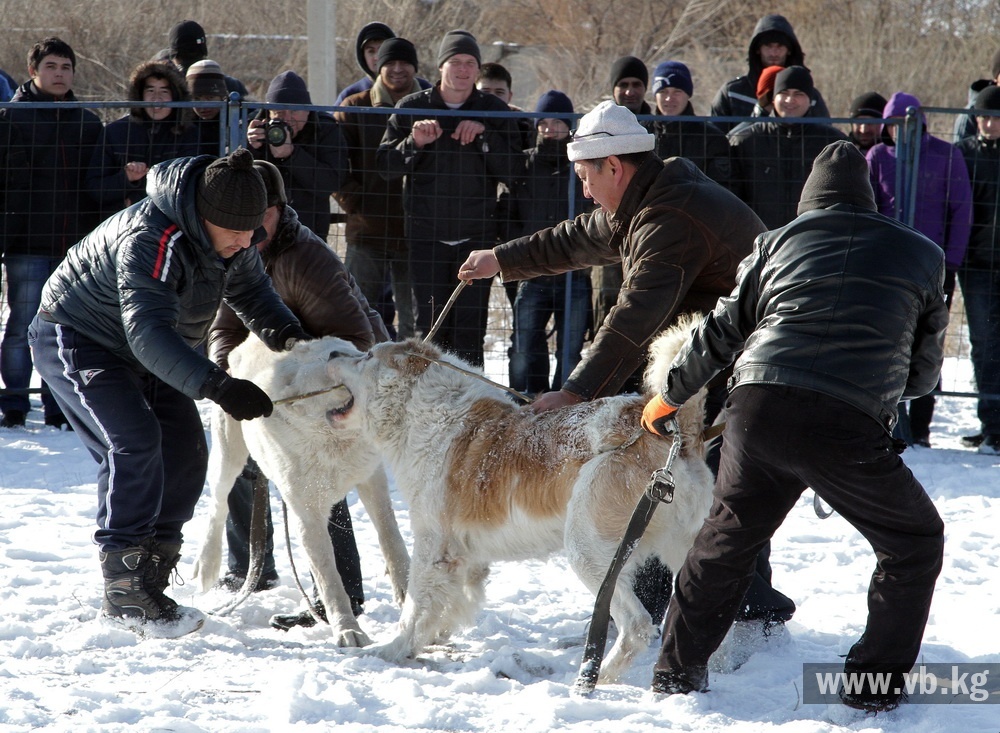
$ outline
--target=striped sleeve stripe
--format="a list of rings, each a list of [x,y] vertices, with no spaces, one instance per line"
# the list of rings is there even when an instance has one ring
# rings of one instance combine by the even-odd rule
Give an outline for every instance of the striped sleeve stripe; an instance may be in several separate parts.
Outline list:
[[[172,224],[165,229],[165,230],[159,241],[157,255],[153,273],[152,274],[155,280],[166,281],[168,275],[172,257],[173,248],[178,238],[182,236],[182,233],[176,225]]]

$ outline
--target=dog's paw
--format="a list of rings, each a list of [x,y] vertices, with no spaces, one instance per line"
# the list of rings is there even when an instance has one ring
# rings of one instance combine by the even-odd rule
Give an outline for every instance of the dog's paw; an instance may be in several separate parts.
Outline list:
[[[365,655],[375,656],[389,663],[398,664],[416,655],[404,639],[398,638],[386,644],[375,645],[367,647],[364,651]]]
[[[354,629],[346,628],[334,633],[337,646],[345,648],[360,648],[369,646],[372,642],[369,636],[363,631],[359,629]]]

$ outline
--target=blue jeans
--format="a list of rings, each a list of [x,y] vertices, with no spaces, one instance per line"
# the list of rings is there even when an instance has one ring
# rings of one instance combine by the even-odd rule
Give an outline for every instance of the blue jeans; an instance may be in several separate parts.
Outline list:
[[[583,273],[568,273],[560,275],[539,277],[520,283],[514,305],[514,321],[509,366],[510,386],[514,389],[533,395],[549,390],[549,351],[546,329],[550,316],[554,317],[557,340],[556,351],[556,370],[551,382],[551,390],[558,390],[580,360],[583,343],[590,316],[591,285],[590,278]],[[567,277],[571,280],[567,305]]]
[[[969,268],[960,271],[959,276],[965,304],[971,348],[971,358],[978,391],[981,395],[1000,395],[1000,270],[993,271]],[[1000,435],[1000,398],[981,398],[978,403],[978,415],[984,434]]]
[[[0,394],[0,411],[16,410],[27,414],[30,408],[28,392],[33,364],[27,338],[28,327],[39,308],[42,290],[48,278],[61,260],[44,256],[7,254],[4,258],[7,286],[8,318],[0,348],[0,373],[5,389],[15,392]],[[45,418],[57,416],[62,413],[43,381],[42,401]]]

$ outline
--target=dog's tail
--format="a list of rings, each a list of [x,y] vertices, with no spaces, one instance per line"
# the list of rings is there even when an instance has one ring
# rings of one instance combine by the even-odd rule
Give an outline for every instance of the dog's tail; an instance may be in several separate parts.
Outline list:
[[[662,388],[667,374],[675,357],[690,339],[692,332],[700,322],[702,317],[699,313],[681,315],[672,326],[655,338],[650,346],[648,363],[643,380],[644,391],[649,396],[656,394]],[[680,430],[684,438],[685,453],[700,455],[704,453],[704,443],[703,438],[706,390],[703,388],[677,411],[677,419]]]

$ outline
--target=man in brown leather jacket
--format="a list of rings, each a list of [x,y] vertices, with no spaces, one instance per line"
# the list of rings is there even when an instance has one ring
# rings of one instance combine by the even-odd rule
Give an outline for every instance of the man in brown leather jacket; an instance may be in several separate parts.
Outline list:
[[[371,307],[341,260],[325,242],[300,222],[294,209],[287,205],[280,172],[270,163],[258,160],[253,163],[265,181],[268,199],[263,225],[268,237],[257,245],[274,289],[299,320],[307,333],[314,337],[333,335],[346,339],[362,350],[390,339],[381,318]],[[234,592],[242,586],[248,569],[252,485],[260,470],[251,458],[229,496],[230,515],[226,525],[229,550],[229,570],[221,583]],[[361,614],[364,598],[359,555],[354,536],[347,502],[343,499],[331,512],[329,528],[338,568],[356,614]],[[209,358],[228,371],[228,355],[250,332],[230,307],[222,305],[208,337]],[[273,558],[272,527],[268,511],[266,544],[263,572],[255,591],[273,587],[278,581]],[[297,624],[312,625],[316,622],[307,611],[300,614],[273,617],[271,624],[281,629]]]
[[[608,101],[583,116],[567,153],[584,185],[584,195],[601,205],[593,212],[487,250],[474,251],[460,269],[459,277],[464,280],[491,277],[499,272],[505,281],[557,274],[590,266],[621,263],[625,280],[616,304],[597,332],[593,345],[560,391],[543,394],[532,405],[532,410],[541,411],[617,393],[618,387],[643,363],[649,342],[681,313],[711,310],[720,296],[728,295],[734,285],[737,265],[751,250],[754,238],[766,229],[758,217],[734,195],[705,176],[690,162],[679,157],[663,162],[652,153],[655,140],[627,109]]]
[[[738,264],[751,252],[753,239],[766,228],[749,207],[682,157],[662,161],[652,153],[655,140],[626,108],[605,101],[581,119],[567,153],[584,185],[584,195],[601,205],[598,210],[488,250],[475,250],[458,271],[463,280],[501,275],[505,281],[557,274],[590,266],[621,263],[625,276],[617,302],[597,331],[592,345],[560,390],[540,395],[529,407],[537,412],[616,394],[627,378],[643,365],[649,342],[684,312],[710,312],[719,298],[729,294],[734,286]],[[766,627],[789,620],[795,608],[792,601],[770,587],[770,569],[765,551],[752,593],[748,593],[741,618],[756,621]],[[710,387],[709,421],[714,420],[725,400],[725,378]],[[656,623],[662,615],[663,596],[653,603],[637,582],[637,592]],[[658,584],[667,583],[665,568]]]

